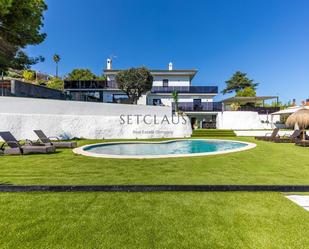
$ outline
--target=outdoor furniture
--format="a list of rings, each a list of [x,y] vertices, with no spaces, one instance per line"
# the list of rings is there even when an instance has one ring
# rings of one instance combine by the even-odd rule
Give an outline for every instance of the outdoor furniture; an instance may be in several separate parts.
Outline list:
[[[309,147],[309,140],[298,140],[295,142],[295,146],[296,145],[304,147]]]
[[[2,137],[5,142],[1,145],[0,150],[1,151],[2,151],[4,155],[14,155],[29,154],[33,153],[38,154],[40,153],[45,154],[55,152],[55,147],[50,145],[22,145],[19,142],[11,133],[7,131],[8,132],[0,132],[0,136]],[[4,147],[7,145],[9,148]]]
[[[43,131],[41,130],[34,130],[34,131],[39,138],[39,139],[43,144],[48,145],[52,145],[56,147],[57,148],[76,148],[77,146],[77,142],[73,141],[59,141],[61,140],[57,137],[47,137]],[[53,138],[57,140],[58,141],[52,141],[49,139],[53,139]]]
[[[285,136],[285,135],[281,137],[276,137],[273,139],[269,141],[272,141],[278,143],[295,143],[300,137],[302,132],[300,130],[296,130],[289,136]]]
[[[278,134],[279,130],[279,128],[275,128],[272,133],[266,133],[265,136],[259,136],[255,137],[255,139],[260,140],[267,141],[272,140],[279,136]]]

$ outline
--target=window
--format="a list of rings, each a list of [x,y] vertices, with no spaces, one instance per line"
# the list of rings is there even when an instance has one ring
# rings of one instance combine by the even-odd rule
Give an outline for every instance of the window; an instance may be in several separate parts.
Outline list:
[[[169,80],[167,79],[163,79],[163,87],[168,87],[168,84]]]
[[[162,105],[161,99],[153,99],[153,105],[156,106]]]
[[[116,103],[121,103],[123,101],[128,99],[128,96],[125,94],[113,94],[113,102]]]
[[[202,104],[201,99],[193,99],[193,109],[196,111],[202,110]]]

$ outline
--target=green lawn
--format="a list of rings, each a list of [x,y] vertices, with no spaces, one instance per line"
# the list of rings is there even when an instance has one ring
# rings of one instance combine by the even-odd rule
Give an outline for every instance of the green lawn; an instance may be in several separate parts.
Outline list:
[[[0,248],[49,248],[53,249],[102,248],[173,248],[177,249],[184,248],[228,248],[285,249],[289,248],[294,249],[308,248],[309,242],[309,213],[294,204],[279,193],[211,193],[0,193]]]
[[[54,249],[61,248],[116,248],[148,248],[211,248],[250,248],[293,249],[309,248],[309,213],[284,197],[282,193],[198,192],[121,193],[87,192],[53,193],[0,193],[0,248],[49,248]],[[8,156],[0,157],[0,184],[309,184],[309,148],[303,148],[290,144],[277,144],[259,141],[249,138],[233,138],[242,141],[256,142],[258,146],[254,149],[237,153],[203,157],[136,160],[107,159],[87,157],[73,154],[69,148],[50,155]],[[94,141],[80,140],[79,145],[98,142]]]
[[[5,184],[91,184],[97,185],[102,184],[300,184],[309,184],[309,148],[298,147],[293,144],[277,144],[269,142],[257,141],[252,138],[238,138],[234,139],[257,143],[257,147],[247,151],[235,153],[210,156],[185,158],[153,159],[108,159],[87,157],[73,154],[69,149],[62,150],[55,154],[47,155],[7,156],[0,157],[0,183]],[[79,145],[97,142],[93,141],[81,140]]]

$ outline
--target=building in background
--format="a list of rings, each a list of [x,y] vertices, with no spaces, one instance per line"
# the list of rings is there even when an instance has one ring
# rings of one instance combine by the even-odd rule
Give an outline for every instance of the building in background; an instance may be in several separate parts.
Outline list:
[[[34,98],[55,99],[64,100],[70,98],[62,91],[58,90],[49,88],[44,86],[38,85],[33,84],[18,80],[0,80],[0,96],[5,96],[26,97]]]

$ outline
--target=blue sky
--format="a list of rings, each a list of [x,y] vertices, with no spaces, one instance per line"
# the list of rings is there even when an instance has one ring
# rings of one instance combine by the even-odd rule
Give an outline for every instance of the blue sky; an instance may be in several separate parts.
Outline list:
[[[260,83],[257,91],[258,95],[279,95],[281,100],[285,102],[294,98],[299,102],[309,97],[309,1],[305,0],[200,0],[185,1],[181,0],[111,0],[107,1],[103,0],[46,0],[49,8],[45,15],[44,30],[48,35],[46,40],[41,44],[27,49],[31,55],[43,55],[46,59],[44,63],[37,64],[34,68],[43,72],[50,73],[55,73],[55,66],[51,58],[55,52],[62,57],[60,64],[60,74],[63,75],[75,68],[88,68],[97,74],[101,74],[106,62],[106,58],[113,54],[117,56],[113,61],[113,68],[124,68],[144,65],[152,69],[167,69],[168,62],[172,60],[175,69],[198,69],[199,71],[193,81],[193,85],[218,85],[221,90],[225,85],[224,81],[230,78],[237,69],[247,73],[249,77]],[[223,97],[218,95],[217,100]]]

